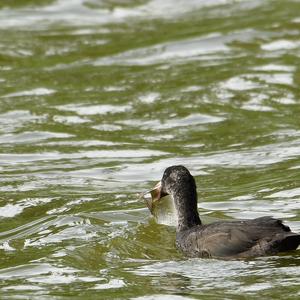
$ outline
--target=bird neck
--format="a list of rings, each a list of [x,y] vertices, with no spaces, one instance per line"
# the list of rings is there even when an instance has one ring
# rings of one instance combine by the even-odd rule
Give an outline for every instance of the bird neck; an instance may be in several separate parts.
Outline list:
[[[172,194],[177,212],[178,221],[177,226],[177,230],[178,232],[186,230],[198,225],[201,225],[201,221],[199,215],[197,207],[197,194],[196,190],[192,189],[178,189]]]

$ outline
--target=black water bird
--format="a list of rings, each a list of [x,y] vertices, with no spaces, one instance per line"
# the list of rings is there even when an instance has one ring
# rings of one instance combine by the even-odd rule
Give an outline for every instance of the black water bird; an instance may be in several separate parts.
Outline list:
[[[245,258],[258,256],[273,255],[279,252],[283,252],[297,249],[300,243],[300,234],[291,232],[290,228],[282,223],[282,221],[268,216],[249,220],[222,221],[204,225],[200,220],[197,207],[197,194],[195,180],[188,170],[183,166],[171,166],[166,169],[160,182],[155,188],[156,199],[152,201],[157,201],[166,195],[171,195],[175,204],[177,216],[176,246],[185,254],[190,257],[238,258]]]

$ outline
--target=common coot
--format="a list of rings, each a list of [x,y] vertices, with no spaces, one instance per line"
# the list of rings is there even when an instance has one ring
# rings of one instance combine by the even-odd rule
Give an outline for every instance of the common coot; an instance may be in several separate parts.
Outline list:
[[[281,252],[297,249],[300,243],[300,235],[296,233],[291,232],[290,228],[282,223],[282,221],[268,216],[258,218],[250,220],[222,221],[205,225],[201,223],[197,208],[197,194],[195,180],[186,167],[180,165],[168,167],[164,173],[162,179],[152,192],[153,198],[153,202],[157,201],[168,194],[172,196],[175,206],[177,215],[176,246],[185,254],[190,257],[238,258],[243,258],[268,255],[272,255]]]

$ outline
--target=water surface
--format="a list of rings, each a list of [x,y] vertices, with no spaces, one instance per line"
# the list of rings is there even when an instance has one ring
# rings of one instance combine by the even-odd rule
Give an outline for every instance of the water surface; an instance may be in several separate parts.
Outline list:
[[[184,258],[174,247],[175,228],[154,223],[144,203],[138,200],[138,193],[148,189],[159,180],[165,168],[173,164],[185,164],[195,177],[198,186],[199,210],[205,222],[217,219],[239,219],[271,215],[282,219],[296,231],[300,231],[300,198],[299,175],[300,163],[299,82],[300,30],[299,1],[266,0],[262,1],[199,0],[185,1],[138,0],[134,1],[59,0],[1,1],[0,8],[0,204],[1,299],[164,299],[298,299],[300,294],[300,251],[280,256],[260,258],[249,261],[192,260]]]

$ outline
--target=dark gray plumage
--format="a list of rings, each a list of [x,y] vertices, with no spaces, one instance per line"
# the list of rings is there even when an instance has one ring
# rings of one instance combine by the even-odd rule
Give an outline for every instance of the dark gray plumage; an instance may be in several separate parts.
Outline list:
[[[176,246],[188,256],[193,257],[239,258],[242,258],[275,254],[281,252],[297,249],[300,243],[300,235],[292,232],[288,226],[282,224],[281,220],[274,219],[270,217],[263,217],[251,220],[239,221],[226,221],[218,222],[206,225],[202,225],[197,208],[197,194],[195,181],[193,177],[184,166],[171,166],[165,170],[161,183],[159,194],[159,199],[167,194],[171,194],[174,200],[178,217],[178,221],[176,237]]]

